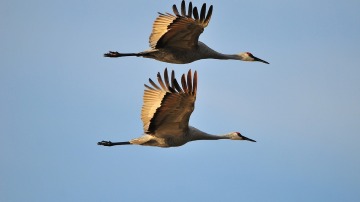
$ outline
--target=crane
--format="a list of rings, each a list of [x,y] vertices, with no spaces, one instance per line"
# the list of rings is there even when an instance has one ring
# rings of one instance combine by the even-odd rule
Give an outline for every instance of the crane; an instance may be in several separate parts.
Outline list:
[[[268,64],[268,62],[256,57],[249,52],[245,52],[237,54],[224,54],[217,52],[198,40],[198,38],[210,21],[213,9],[212,4],[210,7],[206,15],[206,3],[203,4],[199,15],[197,7],[193,7],[191,1],[189,4],[187,14],[186,9],[185,1],[183,0],[181,4],[181,15],[174,3],[173,8],[174,15],[167,13],[166,14],[160,13],[153,24],[152,32],[149,38],[150,49],[139,53],[122,53],[111,51],[103,55],[106,57],[117,58],[115,57],[133,56],[149,58],[169,63],[180,64],[190,63],[202,59],[217,59],[226,60],[230,59],[234,60],[251,61],[256,61]]]
[[[160,73],[158,72],[157,77],[159,85],[149,79],[151,86],[145,85],[146,89],[144,90],[142,111],[141,112],[141,117],[143,124],[144,135],[126,142],[121,142],[101,141],[96,144],[105,146],[126,145],[138,145],[164,147],[174,147],[183,145],[190,141],[201,140],[217,140],[222,139],[256,141],[246,137],[237,132],[232,132],[222,135],[214,135],[206,133],[194,127],[188,125],[191,114],[193,112],[197,91],[197,74],[196,70],[192,79],[192,74],[191,69],[188,71],[187,78],[184,73],[181,78],[181,87],[175,77],[174,71],[172,71],[170,81],[169,78],[167,68],[164,71],[164,81],[162,78]]]

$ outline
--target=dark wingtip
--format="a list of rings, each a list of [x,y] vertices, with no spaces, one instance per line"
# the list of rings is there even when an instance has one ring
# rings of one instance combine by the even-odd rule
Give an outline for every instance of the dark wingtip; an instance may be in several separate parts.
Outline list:
[[[205,24],[207,25],[209,22],[211,18],[213,10],[213,6],[211,5],[208,11],[208,13],[205,19]]]
[[[185,1],[183,0],[181,4],[181,14],[182,16],[186,16],[186,8]]]
[[[177,8],[175,4],[174,4],[172,8],[173,8],[173,11],[176,16],[179,16],[180,15]]]
[[[193,93],[192,77],[192,72],[190,68],[187,75],[187,84],[189,91],[189,93]]]
[[[199,14],[196,6],[195,8],[194,6],[193,11],[193,15],[195,20],[199,20]]]
[[[203,23],[205,21],[206,7],[206,3],[204,3],[201,8],[200,15],[200,21]]]
[[[194,73],[193,84],[193,94],[196,94],[197,92],[197,81],[198,79],[197,72],[196,69]]]

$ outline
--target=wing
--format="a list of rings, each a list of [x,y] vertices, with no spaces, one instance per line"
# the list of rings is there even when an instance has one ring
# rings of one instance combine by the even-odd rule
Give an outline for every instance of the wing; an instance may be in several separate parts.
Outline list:
[[[153,25],[153,29],[149,39],[150,47],[154,49],[170,47],[170,48],[191,49],[197,47],[198,43],[198,39],[200,35],[208,24],[210,20],[212,14],[213,6],[211,5],[206,16],[206,4],[204,3],[201,8],[200,17],[196,7],[192,8],[192,2],[189,3],[188,13],[186,15],[186,10],[185,1],[183,0],[181,6],[181,16],[175,4],[173,8],[174,15],[168,13],[164,14],[160,13]]]
[[[196,99],[197,83],[197,73],[195,70],[193,80],[191,70],[188,71],[187,77],[183,73],[180,86],[175,77],[174,71],[172,71],[170,82],[169,79],[167,69],[164,70],[164,81],[159,72],[157,76],[160,86],[156,85],[150,78],[149,81],[152,87],[145,85],[146,88],[144,92],[143,100],[143,104],[141,116],[143,123],[144,132],[148,134],[155,135],[159,137],[169,135],[167,134],[176,135],[184,134],[184,132],[188,130],[188,124],[191,114],[194,109],[194,104]]]

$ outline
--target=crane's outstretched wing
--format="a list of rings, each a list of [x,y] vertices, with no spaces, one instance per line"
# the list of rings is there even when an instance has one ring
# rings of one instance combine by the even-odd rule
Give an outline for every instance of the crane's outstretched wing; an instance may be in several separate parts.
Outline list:
[[[200,17],[198,12],[197,7],[192,8],[192,2],[189,3],[188,13],[186,15],[186,10],[185,1],[183,0],[181,6],[181,15],[178,11],[176,5],[173,5],[173,9],[174,15],[168,13],[164,14],[160,13],[153,25],[153,29],[149,39],[150,47],[154,49],[160,48],[173,47],[171,48],[191,49],[197,47],[198,43],[198,39],[200,35],[208,24],[210,20],[212,14],[213,6],[211,5],[206,16],[206,3],[203,4],[200,13]]]
[[[192,74],[190,69],[188,72],[187,77],[183,73],[181,80],[181,87],[175,77],[174,71],[172,71],[170,82],[167,69],[164,70],[164,81],[159,72],[157,76],[160,86],[156,85],[150,78],[149,81],[152,87],[145,84],[146,90],[145,88],[143,99],[143,104],[141,116],[143,123],[143,128],[145,133],[161,137],[168,135],[182,135],[188,128],[188,124],[190,116],[194,109],[194,104],[196,99],[197,83],[197,72],[195,72],[192,80]]]

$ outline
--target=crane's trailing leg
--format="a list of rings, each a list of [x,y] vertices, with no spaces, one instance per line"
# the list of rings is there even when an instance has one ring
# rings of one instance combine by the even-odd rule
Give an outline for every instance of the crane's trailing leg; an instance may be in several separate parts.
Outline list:
[[[143,54],[137,53],[121,53],[114,51],[116,52],[110,51],[109,52],[104,54],[104,57],[110,57],[114,58],[118,57],[131,56],[143,56]]]
[[[104,141],[100,141],[102,142],[98,142],[97,145],[109,146],[122,145],[128,145],[132,143],[128,142],[118,142]]]

